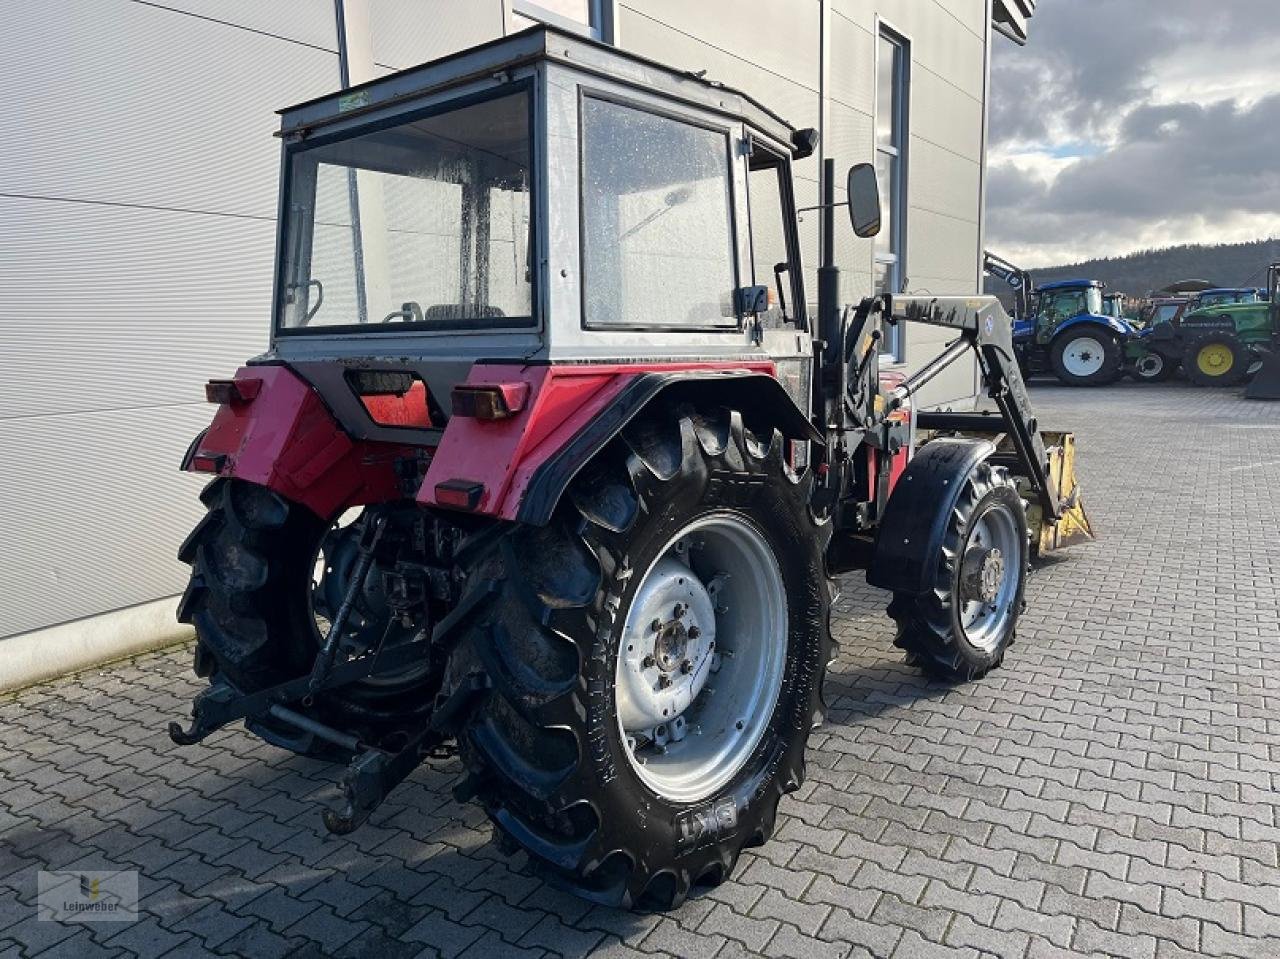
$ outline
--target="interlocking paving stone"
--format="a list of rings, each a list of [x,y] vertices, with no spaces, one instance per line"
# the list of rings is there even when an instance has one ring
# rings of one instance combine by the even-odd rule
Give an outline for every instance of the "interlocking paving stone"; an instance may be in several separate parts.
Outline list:
[[[163,729],[198,689],[186,648],[148,655],[0,698],[0,955],[279,955],[606,956],[995,957],[1031,959],[1094,954],[1162,959],[1280,955],[1280,799],[1280,667],[1271,653],[1280,637],[1280,469],[1280,408],[1179,384],[1074,391],[1037,383],[1032,393],[1041,423],[1077,431],[1083,493],[1101,540],[1047,561],[1032,574],[1018,640],[999,671],[959,688],[925,679],[900,661],[881,593],[848,576],[832,621],[842,649],[830,675],[828,721],[811,739],[807,783],[782,803],[774,843],[746,853],[734,878],[666,915],[609,911],[554,891],[491,845],[483,813],[449,794],[460,766],[453,761],[424,766],[349,838],[325,834],[315,804],[336,782],[338,770],[281,752],[234,728],[188,750],[172,747]],[[138,868],[143,919],[130,927],[35,921],[35,872],[41,868]]]

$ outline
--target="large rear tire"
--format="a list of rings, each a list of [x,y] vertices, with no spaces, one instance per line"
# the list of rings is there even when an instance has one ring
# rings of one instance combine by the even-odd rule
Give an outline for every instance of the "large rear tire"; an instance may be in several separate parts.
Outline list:
[[[515,527],[474,560],[462,604],[477,610],[450,659],[442,694],[446,716],[455,709],[459,747],[469,773],[462,792],[477,795],[506,845],[522,847],[547,878],[591,900],[616,906],[672,908],[696,885],[718,883],[730,874],[744,846],[764,843],[773,831],[779,799],[803,781],[805,743],[822,714],[821,684],[833,648],[828,624],[832,593],[823,558],[831,529],[809,510],[811,476],[795,477],[786,467],[779,433],[759,443],[736,413],[704,414],[685,408],[635,423],[575,480],[546,528]]]
[[[1114,382],[1121,373],[1122,357],[1120,348],[1110,330],[1091,324],[1084,324],[1070,328],[1057,336],[1050,348],[1051,364],[1056,376],[1063,384],[1073,386],[1102,386]]]
[[[1183,367],[1189,381],[1195,385],[1206,387],[1226,387],[1241,384],[1248,376],[1251,358],[1248,350],[1236,335],[1225,331],[1217,331],[1204,334],[1191,340],[1186,349],[1183,360]]]
[[[324,569],[341,572],[350,549],[332,549],[331,524],[267,488],[241,480],[218,478],[200,494],[208,512],[181,546],[178,558],[192,566],[191,577],[179,607],[178,619],[196,627],[195,673],[216,683],[228,683],[241,692],[253,692],[306,675],[314,664],[322,638],[316,599],[326,585]],[[316,717],[375,744],[400,733],[428,712],[439,676],[431,677],[419,666],[402,675],[357,683],[319,694],[312,708]],[[249,721],[252,730],[276,745],[321,758],[344,759],[346,754],[324,741],[268,719]],[[387,622],[364,604],[357,605],[370,619],[364,627],[382,636]],[[329,596],[334,596],[335,584],[327,583]]]
[[[965,487],[948,518],[942,545],[935,562],[932,587],[921,594],[895,592],[888,611],[899,629],[894,644],[905,650],[911,663],[945,679],[961,682],[979,678],[1001,664],[1006,651],[1015,639],[1017,622],[1024,605],[1023,597],[1029,561],[1029,541],[1025,506],[1008,471],[982,460],[965,479]]]

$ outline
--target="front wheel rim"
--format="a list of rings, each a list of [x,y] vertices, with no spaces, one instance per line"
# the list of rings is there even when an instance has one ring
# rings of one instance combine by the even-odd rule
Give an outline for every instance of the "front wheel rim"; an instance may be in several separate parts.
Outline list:
[[[1163,372],[1165,365],[1164,359],[1158,354],[1149,354],[1139,361],[1137,368],[1139,375],[1143,378],[1154,378],[1159,376]]]
[[[961,578],[958,589],[960,627],[969,643],[984,652],[992,652],[1000,646],[1015,611],[1023,558],[1019,524],[1008,505],[1000,503],[983,512],[970,526],[962,556]]]
[[[615,672],[617,719],[628,761],[638,778],[657,795],[675,802],[695,802],[714,794],[743,768],[761,741],[772,719],[786,665],[787,603],[780,566],[763,533],[739,513],[722,512],[705,516],[686,526],[667,542],[638,584],[621,633]]]
[[[1096,374],[1101,371],[1105,362],[1105,349],[1102,343],[1093,337],[1083,336],[1074,339],[1068,343],[1063,352],[1063,364],[1068,373],[1074,376],[1085,378]]]

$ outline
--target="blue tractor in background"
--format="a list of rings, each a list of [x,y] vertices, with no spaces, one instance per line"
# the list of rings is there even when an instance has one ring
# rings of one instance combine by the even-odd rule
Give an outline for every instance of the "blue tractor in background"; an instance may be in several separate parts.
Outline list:
[[[1075,386],[1094,386],[1110,384],[1121,375],[1125,362],[1125,344],[1139,333],[1137,328],[1125,318],[1107,314],[1103,300],[1103,285],[1100,281],[1085,279],[1058,281],[1035,288],[1029,273],[988,252],[984,261],[985,272],[1007,283],[1014,292],[1013,329],[1014,348],[1025,379],[1037,373],[1052,372],[1063,384]]]

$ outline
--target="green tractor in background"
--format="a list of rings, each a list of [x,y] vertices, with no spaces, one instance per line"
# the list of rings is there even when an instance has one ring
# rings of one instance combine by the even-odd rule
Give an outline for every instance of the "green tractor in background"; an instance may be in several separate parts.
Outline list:
[[[1180,364],[1188,381],[1199,386],[1236,386],[1258,372],[1265,357],[1277,350],[1276,339],[1280,329],[1278,285],[1280,281],[1280,262],[1268,267],[1266,291],[1249,288],[1213,288],[1194,294],[1191,303],[1180,306],[1174,297],[1159,305],[1145,329],[1126,345],[1127,365],[1136,379],[1148,381],[1167,380]],[[1163,323],[1155,321],[1161,307],[1169,313]]]
[[[1277,333],[1280,329],[1277,313],[1280,303],[1277,287],[1280,282],[1280,262],[1268,267],[1266,296],[1263,300],[1250,290],[1228,291],[1207,291],[1201,295],[1199,307],[1182,318],[1180,326],[1183,370],[1189,381],[1200,386],[1230,386],[1239,384],[1258,371],[1265,356],[1275,350]]]

